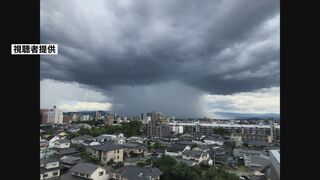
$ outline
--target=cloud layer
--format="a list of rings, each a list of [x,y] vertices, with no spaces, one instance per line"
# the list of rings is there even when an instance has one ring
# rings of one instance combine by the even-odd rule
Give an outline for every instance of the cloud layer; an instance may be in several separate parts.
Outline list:
[[[177,82],[170,91],[154,91],[153,96],[167,97],[171,94],[183,94],[181,87],[198,90],[192,97],[200,97],[202,93],[221,95],[231,95],[235,93],[248,92],[264,88],[279,87],[279,2],[275,0],[253,2],[249,0],[234,1],[230,0],[207,0],[199,2],[188,0],[138,0],[134,1],[126,0],[95,1],[85,0],[71,0],[67,1],[57,0],[48,0],[41,3],[41,43],[59,43],[59,56],[41,56],[41,78],[67,82],[76,82],[113,99],[114,103],[129,106],[135,102],[143,109],[148,106],[141,107],[148,99],[141,97],[145,102],[139,102],[128,95],[129,90],[134,92],[139,89],[143,92],[149,87],[156,87]],[[191,95],[186,93],[186,98]],[[162,105],[160,109],[167,107]],[[179,109],[178,106],[172,109]]]

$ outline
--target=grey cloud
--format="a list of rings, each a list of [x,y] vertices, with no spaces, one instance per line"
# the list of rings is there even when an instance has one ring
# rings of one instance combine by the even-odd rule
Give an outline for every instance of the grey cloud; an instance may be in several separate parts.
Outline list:
[[[124,5],[117,1],[90,2],[85,1],[46,1],[41,4],[41,41],[58,43],[60,47],[59,51],[60,55],[52,59],[42,57],[42,66],[41,77],[63,81],[74,81],[101,89],[109,89],[116,85],[145,85],[174,80],[180,81],[212,93],[226,94],[273,86],[279,83],[278,78],[265,79],[268,75],[260,77],[236,78],[223,79],[230,72],[222,73],[210,72],[209,68],[218,70],[226,66],[233,70],[235,61],[238,57],[235,53],[232,57],[215,57],[221,52],[238,44],[248,42],[257,43],[264,40],[259,37],[252,38],[255,33],[262,31],[259,26],[280,12],[278,1],[205,1],[201,3],[192,1],[137,1],[129,5]],[[233,74],[239,74],[261,68],[272,61],[279,61],[279,51],[272,49],[265,49],[247,54],[248,63],[241,68],[233,71],[229,77]],[[97,12],[93,11],[94,7]]]
[[[64,82],[76,82],[113,97],[116,104],[127,104],[127,106],[133,107],[124,97],[134,100],[125,93],[139,89],[143,92],[145,86],[157,87],[173,81],[184,84],[187,88],[198,89],[193,96],[186,92],[189,96],[196,97],[203,92],[214,94],[230,94],[251,91],[258,89],[279,86],[279,25],[270,25],[270,19],[279,19],[279,2],[275,0],[258,1],[244,0],[237,1],[231,0],[206,0],[202,1],[182,0],[146,0],[126,1],[112,0],[108,1],[72,0],[67,1],[57,0],[49,0],[41,2],[41,43],[59,43],[59,56],[41,56],[41,79],[52,79]],[[179,94],[185,93],[180,89],[184,86],[180,85],[172,88],[170,92],[153,90],[160,96],[169,97],[166,93]],[[120,105],[117,110],[121,111]]]

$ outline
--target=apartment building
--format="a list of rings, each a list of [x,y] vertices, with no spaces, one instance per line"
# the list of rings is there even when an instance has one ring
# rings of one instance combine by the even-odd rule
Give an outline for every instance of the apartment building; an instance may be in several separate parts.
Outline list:
[[[103,144],[101,145],[100,145],[92,147],[93,153],[94,156],[100,160],[102,164],[107,164],[112,161],[115,162],[122,162],[123,160],[124,149],[122,146],[113,144]]]
[[[215,133],[218,128],[223,128],[227,130],[232,134],[239,135],[241,136],[243,141],[254,141],[258,140],[271,142],[269,141],[276,141],[276,142],[280,141],[280,126],[278,125],[271,125],[259,124],[251,125],[245,124],[223,123],[200,123],[198,122],[192,123],[170,122],[172,123],[168,123],[171,128],[172,131],[175,131],[177,129],[183,129],[183,133],[188,133],[192,134],[193,133],[200,132],[206,135],[213,134]],[[271,132],[272,129],[272,134]]]

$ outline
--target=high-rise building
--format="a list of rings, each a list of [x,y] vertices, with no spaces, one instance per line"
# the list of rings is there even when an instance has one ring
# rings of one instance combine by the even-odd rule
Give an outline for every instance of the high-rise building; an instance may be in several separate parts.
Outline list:
[[[40,124],[44,124],[48,123],[48,109],[40,109]]]
[[[95,118],[95,120],[99,120],[102,119],[101,113],[98,111],[96,111]]]
[[[90,119],[90,115],[86,114],[88,115],[81,115],[80,117],[80,121],[89,121]]]
[[[113,125],[114,117],[114,115],[112,114],[106,114],[105,119],[105,124],[108,125]]]
[[[63,112],[60,110],[55,107],[57,106],[52,106],[54,107],[47,112],[48,114],[48,119],[47,123],[52,124],[59,124],[63,123]]]
[[[72,121],[79,121],[79,116],[78,115],[74,113],[73,115],[72,113]]]
[[[63,123],[71,123],[72,121],[72,116],[70,115],[64,115],[63,118]]]
[[[151,113],[151,120],[147,125],[147,134],[148,138],[162,138],[162,137],[167,135],[170,133],[171,129],[168,123],[169,123],[167,119],[166,118],[163,113],[153,111],[155,112]]]
[[[272,119],[273,120],[269,120],[270,130],[270,141],[273,142],[274,132],[274,120]]]

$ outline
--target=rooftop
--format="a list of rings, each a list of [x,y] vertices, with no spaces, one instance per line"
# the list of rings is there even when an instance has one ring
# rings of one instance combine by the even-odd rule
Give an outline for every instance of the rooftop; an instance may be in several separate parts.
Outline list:
[[[73,140],[84,140],[93,139],[93,137],[89,135],[85,135],[81,136],[78,136],[72,139]]]
[[[80,162],[74,166],[70,169],[70,172],[75,172],[84,174],[89,175],[91,175],[96,169],[100,167],[101,166],[99,166],[95,164],[84,162]]]
[[[64,143],[69,143],[71,142],[67,139],[58,139],[60,140],[56,140],[55,142]]]
[[[130,166],[126,166],[116,171],[116,172],[121,174],[123,178],[124,177],[127,178],[131,180],[140,179],[150,179],[147,177],[156,177],[162,175],[162,172],[157,168],[149,168],[136,166],[128,165]]]
[[[120,145],[112,144],[107,143],[107,144],[98,145],[93,147],[92,149],[102,151],[109,151],[122,149],[124,148]]]
[[[270,150],[270,154],[272,154],[280,165],[280,150]]]
[[[81,160],[81,158],[79,157],[68,156],[65,158],[61,159],[61,163],[68,164],[73,164]]]

